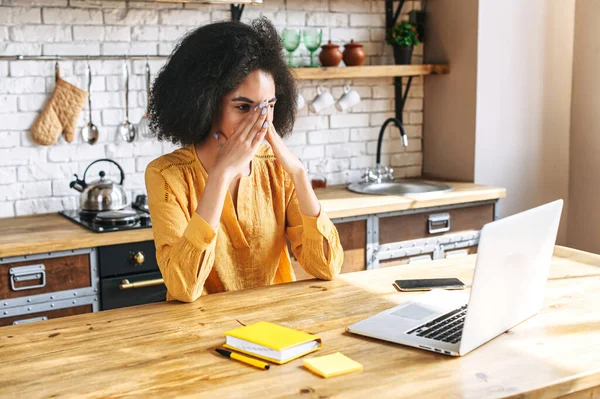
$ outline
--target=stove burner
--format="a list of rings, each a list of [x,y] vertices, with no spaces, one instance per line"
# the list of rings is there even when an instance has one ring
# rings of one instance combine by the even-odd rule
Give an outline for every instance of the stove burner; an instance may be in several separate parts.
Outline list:
[[[76,223],[93,231],[99,233],[132,229],[149,228],[152,226],[149,214],[141,210],[128,208],[122,210],[97,212],[78,210],[68,210],[59,212],[60,214]]]
[[[81,210],[80,212],[79,210],[79,215],[82,220],[88,220],[90,221],[94,219],[95,217],[99,212],[97,211],[91,211]]]
[[[138,222],[139,218],[138,214],[134,211],[122,210],[115,211],[106,211],[97,213],[93,220],[94,223],[101,225],[107,225],[112,226],[132,224]]]

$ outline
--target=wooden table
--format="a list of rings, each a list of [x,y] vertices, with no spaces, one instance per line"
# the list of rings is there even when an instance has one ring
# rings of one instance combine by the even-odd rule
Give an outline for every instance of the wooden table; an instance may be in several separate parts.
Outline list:
[[[88,230],[57,214],[58,213],[0,219],[0,258],[41,253],[137,242],[153,240],[152,229],[129,230],[99,234]],[[329,217],[333,219],[337,218],[403,210],[499,199],[506,195],[506,189],[477,185],[470,183],[451,183],[454,188],[451,192],[401,196],[382,196],[358,194],[348,191],[345,186],[335,186],[316,190],[317,195]]]
[[[414,297],[417,293],[397,293],[392,286],[393,279],[413,277],[456,276],[470,285],[475,257],[385,268],[343,275],[331,282],[313,280],[245,291],[209,295],[189,304],[170,302],[101,312],[0,329],[0,396],[14,398],[52,397],[56,396],[85,397],[275,397],[290,396],[312,398],[344,397],[371,398],[375,397],[462,398],[513,397],[550,398],[581,391],[592,397],[594,387],[600,385],[600,256],[557,247],[548,283],[545,302],[541,313],[462,358],[454,358],[349,334],[344,329],[350,324]],[[266,320],[320,335],[325,343],[316,356],[340,351],[364,365],[364,372],[323,380],[303,369],[301,359],[263,371],[217,355],[213,350],[224,342],[222,332],[239,325],[237,320],[246,323]]]

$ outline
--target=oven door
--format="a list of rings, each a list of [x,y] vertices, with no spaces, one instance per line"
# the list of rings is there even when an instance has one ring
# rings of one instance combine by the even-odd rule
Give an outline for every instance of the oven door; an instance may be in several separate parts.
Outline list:
[[[162,281],[162,277],[160,272],[150,272],[127,275],[111,278],[106,278],[101,280],[101,302],[102,310],[112,309],[164,301],[166,300],[166,287]]]

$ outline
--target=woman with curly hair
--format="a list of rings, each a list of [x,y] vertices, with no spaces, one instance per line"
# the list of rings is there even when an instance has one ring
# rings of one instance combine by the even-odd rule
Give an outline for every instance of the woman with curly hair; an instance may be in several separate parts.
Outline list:
[[[158,263],[168,291],[167,298],[190,302],[205,294],[264,286],[296,280],[285,241],[289,239],[293,253],[307,272],[320,279],[333,279],[339,272],[344,258],[336,228],[322,210],[300,161],[287,147],[282,138],[291,132],[295,119],[297,88],[283,58],[281,41],[273,25],[267,19],[257,19],[250,25],[234,22],[222,22],[203,26],[188,34],[175,49],[154,82],[151,95],[152,129],[161,140],[169,140],[183,147],[151,162],[146,171],[146,182]]]

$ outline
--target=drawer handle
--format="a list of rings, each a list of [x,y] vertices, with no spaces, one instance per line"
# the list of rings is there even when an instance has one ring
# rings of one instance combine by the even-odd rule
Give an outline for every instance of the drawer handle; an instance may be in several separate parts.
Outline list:
[[[432,261],[431,255],[421,255],[423,256],[418,256],[412,257],[408,259],[408,264],[419,263],[425,262]]]
[[[122,280],[121,284],[118,287],[122,290],[130,289],[147,287],[159,285],[164,284],[164,279],[160,278],[162,279],[155,279],[136,282],[132,283],[127,279]]]
[[[437,214],[429,215],[428,220],[428,232],[431,234],[436,234],[450,231],[450,213],[444,213],[442,214]]]
[[[11,287],[13,291],[18,291],[27,290],[45,287],[46,283],[46,278],[45,267],[42,263],[37,265],[31,265],[12,268],[9,271],[11,283]],[[17,288],[14,283],[19,282],[26,281],[40,279],[41,283],[37,285],[27,286]]]
[[[447,252],[446,253],[446,258],[448,259],[466,256],[470,254],[469,253],[466,249],[460,249],[462,250],[458,250]]]
[[[24,324],[41,321],[45,321],[49,319],[45,316],[40,316],[42,317],[37,317],[28,319],[18,320],[13,322],[12,324],[15,325],[19,325]]]
[[[133,266],[140,266],[144,264],[145,260],[145,256],[143,252],[141,251],[139,251],[135,253],[131,253],[131,263],[135,265]]]

